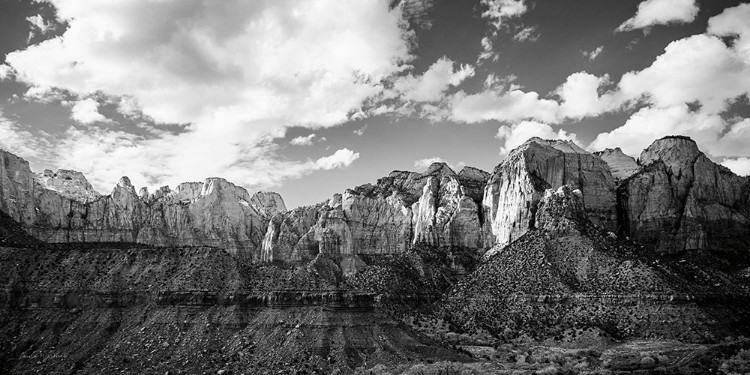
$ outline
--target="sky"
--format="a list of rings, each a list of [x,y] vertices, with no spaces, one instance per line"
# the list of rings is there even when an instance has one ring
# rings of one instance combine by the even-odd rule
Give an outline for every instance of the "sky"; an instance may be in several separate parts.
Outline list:
[[[571,140],[590,152],[615,147],[634,157],[657,138],[673,134],[690,135],[710,158],[743,176],[750,173],[750,4],[723,0],[389,0],[258,0],[254,1],[154,0],[0,0],[0,147],[27,159],[34,171],[72,169],[83,172],[98,191],[108,193],[122,176],[128,176],[136,187],[155,188],[220,176],[251,191],[270,190],[281,193],[289,208],[319,202],[344,189],[374,181],[394,170],[422,171],[435,161],[445,161],[457,171],[467,165],[491,171],[510,151],[531,137]]]

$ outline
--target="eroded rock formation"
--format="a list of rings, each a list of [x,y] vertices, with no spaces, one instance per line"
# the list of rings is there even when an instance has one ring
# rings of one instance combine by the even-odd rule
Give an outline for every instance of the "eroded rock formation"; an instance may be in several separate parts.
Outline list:
[[[209,178],[202,182],[181,183],[174,191],[165,186],[150,194],[143,188],[138,194],[127,177],[123,177],[109,195],[100,196],[94,191],[80,172],[70,171],[46,172],[40,177],[33,175],[27,161],[4,151],[0,151],[0,208],[17,221],[33,236],[47,242],[132,242],[164,246],[199,245],[222,247],[231,252],[256,257],[266,230],[268,221],[272,215],[287,210],[277,193],[258,193],[252,196],[244,189],[220,178]]]
[[[616,215],[614,181],[607,164],[601,159],[585,151],[570,141],[550,141],[533,138],[513,150],[503,162],[496,167],[485,189],[483,204],[484,216],[485,247],[508,244],[535,227],[535,215],[538,204],[546,189],[555,189],[564,185],[570,185],[581,191],[585,209],[592,221],[607,227],[614,227]]]
[[[623,153],[619,147],[612,149],[609,148],[602,151],[593,152],[594,154],[606,162],[610,168],[612,175],[619,180],[623,180],[629,177],[638,171],[639,167],[635,159]]]
[[[440,246],[479,249],[482,245],[481,221],[478,203],[481,198],[477,188],[484,185],[487,173],[474,168],[467,167],[457,174],[444,163],[434,163],[423,173],[396,171],[378,180],[377,185],[365,184],[336,195],[323,204],[299,208],[276,216],[271,221],[263,243],[261,259],[266,261],[275,260],[309,260],[320,254],[328,254],[336,256],[348,256],[360,254],[378,254],[401,253],[417,242]]]
[[[739,252],[747,253],[750,249],[750,178],[735,175],[727,168],[714,163],[701,152],[694,141],[687,137],[671,136],[656,141],[640,154],[642,169],[624,181],[618,189],[618,198],[623,232],[643,243],[651,245],[660,252],[675,252],[698,249]]]

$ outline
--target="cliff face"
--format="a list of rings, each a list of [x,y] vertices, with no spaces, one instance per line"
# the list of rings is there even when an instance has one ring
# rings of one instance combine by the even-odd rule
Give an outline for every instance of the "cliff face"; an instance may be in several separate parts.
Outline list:
[[[270,216],[286,210],[280,196],[275,193],[261,193],[251,196],[246,190],[220,178],[210,178],[201,183],[185,183],[178,185],[174,192],[165,186],[150,195],[144,188],[138,195],[127,177],[123,177],[109,195],[99,196],[90,186],[83,175],[74,171],[59,171],[55,174],[45,172],[40,178],[30,171],[28,162],[4,151],[0,154],[0,208],[17,221],[33,236],[47,242],[132,242],[164,246],[198,245],[222,247],[231,252],[257,257],[256,250],[260,247]]]
[[[736,175],[726,168],[712,162],[698,148],[694,141],[688,138],[675,136],[659,139],[643,151],[640,157],[642,168],[635,174],[624,181],[618,189],[618,201],[623,229],[626,234],[663,252],[675,252],[700,249],[722,251],[745,252],[750,251],[750,179]]]
[[[585,209],[592,221],[608,228],[614,228],[616,215],[614,181],[607,164],[599,158],[581,149],[571,142],[561,141],[548,141],[537,138],[532,138],[521,146],[513,150],[503,162],[497,166],[485,188],[483,203],[484,217],[485,246],[502,245],[508,244],[535,227],[535,214],[538,203],[546,189],[569,185],[581,191]]]
[[[638,172],[639,167],[635,159],[623,153],[621,149],[618,146],[617,148],[594,152],[594,154],[606,162],[610,168],[612,175],[618,180],[623,180]]]
[[[482,245],[481,221],[477,203],[479,199],[478,186],[484,185],[487,173],[473,168],[465,169],[457,174],[444,163],[434,163],[423,173],[396,171],[379,180],[376,185],[366,184],[335,195],[325,203],[297,209],[277,215],[272,219],[265,237],[261,254],[262,260],[309,260],[320,254],[343,256],[362,254],[387,254],[402,253],[415,243],[425,243],[437,246],[479,249]]]

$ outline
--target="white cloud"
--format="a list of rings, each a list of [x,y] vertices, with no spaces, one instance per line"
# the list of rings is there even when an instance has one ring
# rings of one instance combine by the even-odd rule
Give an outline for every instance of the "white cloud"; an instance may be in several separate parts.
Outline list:
[[[474,75],[474,68],[470,65],[462,65],[456,70],[454,70],[454,62],[447,57],[443,57],[434,62],[423,75],[415,77],[411,74],[398,78],[394,83],[394,89],[404,100],[419,102],[431,102],[441,100],[445,91],[451,86],[457,86],[466,79]]]
[[[0,109],[0,148],[27,159],[31,159],[44,158],[46,153],[50,146],[49,142],[43,137],[38,137],[31,133],[29,129],[19,124],[4,117]]]
[[[482,0],[481,4],[487,8],[482,15],[485,18],[489,19],[492,25],[497,29],[499,29],[504,26],[505,21],[512,18],[518,17],[527,12],[528,8],[525,4],[524,0]]]
[[[329,156],[323,157],[319,159],[315,162],[315,166],[320,169],[327,170],[346,167],[352,163],[359,158],[360,154],[352,151],[348,149],[344,148],[336,151],[335,153]]]
[[[611,94],[606,94],[601,97],[598,93],[599,88],[609,82],[609,78],[606,74],[600,78],[582,71],[569,75],[565,83],[555,90],[562,100],[559,117],[579,119],[588,116],[594,116],[602,113],[612,108],[613,99]]]
[[[675,23],[688,23],[693,21],[697,16],[699,9],[695,0],[647,0],[639,3],[637,13],[618,27],[615,31],[628,31],[636,29],[641,29],[656,25],[663,25]]]
[[[42,15],[38,14],[33,16],[27,17],[26,20],[30,23],[32,27],[27,38],[27,42],[37,35],[42,35],[46,34],[46,33],[55,26],[53,24],[45,21]]]
[[[629,118],[624,125],[610,132],[599,134],[588,148],[593,151],[608,148],[619,147],[627,154],[636,156],[656,139],[669,135],[677,134],[690,136],[701,146],[709,144],[716,141],[719,134],[725,126],[724,120],[718,115],[695,112],[691,112],[687,105],[683,104],[665,108],[657,108],[647,107],[638,111]]]
[[[736,174],[742,176],[750,176],[750,158],[744,157],[739,158],[733,158],[735,159],[728,158],[721,162],[721,166],[722,165],[732,170]]]
[[[0,81],[2,81],[8,79],[12,76],[12,70],[8,65],[4,64],[0,64]]]
[[[604,46],[600,46],[591,51],[581,51],[582,55],[592,61],[598,57],[601,53],[603,50]]]
[[[513,37],[514,40],[519,41],[528,41],[533,42],[537,41],[541,34],[536,33],[536,26],[529,26],[522,29],[516,33]]]
[[[314,170],[347,166],[345,151],[317,161],[281,162],[270,139],[282,136],[288,126],[325,127],[341,124],[363,109],[367,100],[383,93],[383,83],[403,70],[410,59],[412,32],[405,29],[401,7],[389,8],[389,3],[381,0],[362,0],[343,6],[336,0],[303,1],[275,0],[213,2],[205,0],[130,1],[126,2],[55,0],[59,20],[69,25],[63,35],[6,55],[6,63],[16,71],[16,80],[41,89],[65,90],[79,99],[79,109],[93,108],[85,99],[94,94],[128,98],[118,104],[118,111],[126,115],[138,113],[160,124],[190,124],[183,133],[141,137],[111,129],[89,129],[66,132],[53,138],[53,147],[62,151],[66,146],[77,150],[66,155],[63,166],[80,169],[94,181],[117,181],[118,175],[128,174],[134,182],[159,185],[220,175],[240,184],[267,187]],[[93,111],[80,111],[79,121],[92,121]]]
[[[293,145],[304,146],[308,146],[312,145],[315,138],[316,138],[316,133],[312,133],[307,136],[299,136],[292,139],[289,143]]]
[[[498,89],[488,89],[475,94],[467,94],[461,91],[452,96],[450,100],[450,119],[460,122],[473,123],[491,120],[513,122],[525,119],[532,119],[545,122],[555,122],[559,105],[555,100],[541,99],[536,92],[526,92],[516,89],[505,91]]]
[[[366,123],[364,126],[360,128],[353,131],[353,133],[357,135],[358,136],[362,136],[365,132],[367,128],[367,127]]]
[[[544,139],[555,139],[572,141],[578,143],[576,134],[567,132],[561,129],[555,132],[551,126],[546,124],[534,121],[523,121],[517,124],[500,126],[495,138],[505,141],[500,152],[501,155],[507,155],[513,149],[517,147],[533,137],[538,137]]]
[[[75,102],[71,110],[71,118],[82,124],[91,124],[97,122],[112,122],[98,111],[99,103],[91,97]]]
[[[484,60],[488,60],[497,61],[499,58],[499,54],[493,51],[492,42],[489,37],[485,36],[480,41],[482,47],[482,51],[479,56],[477,60],[477,64],[481,64]]]
[[[414,165],[417,170],[424,170],[434,163],[444,163],[448,165],[451,169],[455,171],[459,171],[466,165],[464,162],[460,162],[455,165],[440,157],[428,157],[430,158],[425,158],[414,161]]]

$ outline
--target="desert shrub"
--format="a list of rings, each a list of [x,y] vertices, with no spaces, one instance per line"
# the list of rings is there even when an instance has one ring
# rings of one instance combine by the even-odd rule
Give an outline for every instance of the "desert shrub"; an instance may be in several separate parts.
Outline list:
[[[750,350],[740,350],[737,354],[728,359],[722,363],[720,369],[723,373],[728,375],[743,374],[750,374]]]

